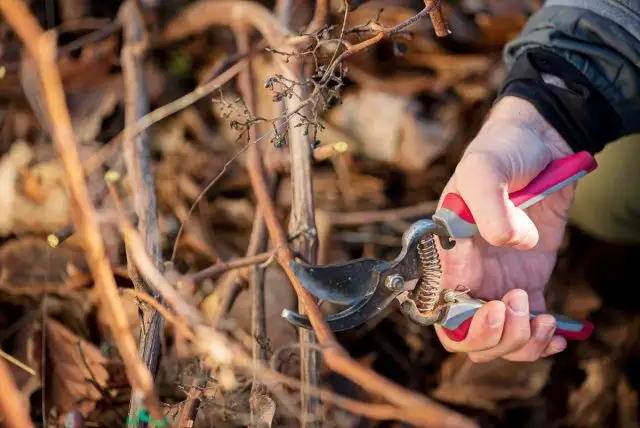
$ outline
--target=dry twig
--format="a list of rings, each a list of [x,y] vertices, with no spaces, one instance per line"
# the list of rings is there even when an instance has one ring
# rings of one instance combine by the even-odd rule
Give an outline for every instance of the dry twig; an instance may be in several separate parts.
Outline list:
[[[123,154],[132,191],[132,196],[138,229],[145,243],[146,250],[159,270],[163,270],[161,239],[158,224],[156,199],[154,178],[150,156],[150,143],[147,132],[142,131],[134,135],[132,131],[138,120],[148,113],[149,107],[144,69],[144,56],[148,42],[141,13],[133,0],[128,0],[120,7],[119,16],[123,28],[125,43],[121,51],[121,60],[123,71],[125,94],[125,126],[123,142]],[[158,313],[143,302],[140,306],[141,333],[139,340],[139,349],[140,357],[149,368],[152,375],[156,373],[160,354],[160,341],[163,328],[163,319]],[[134,264],[128,255],[128,273],[137,291],[153,293],[140,277]],[[131,398],[129,417],[133,418],[140,412],[140,404],[135,396]]]
[[[251,327],[252,343],[252,357],[254,368],[257,372],[262,361],[267,359],[266,347],[267,337],[266,327],[264,286],[265,276],[264,268],[260,266],[253,266],[249,277],[250,291],[252,302]],[[254,256],[259,252],[266,250],[268,243],[268,236],[262,212],[259,208],[255,214],[252,232],[246,258]],[[256,107],[253,83],[253,74],[250,64],[246,69],[241,72],[238,78],[238,85],[249,114],[253,118]],[[254,423],[257,407],[267,392],[265,386],[259,383],[254,374],[250,402],[252,423]],[[243,26],[237,26],[235,33],[239,50],[241,54],[249,52],[249,31]],[[256,139],[256,128],[255,123],[250,123],[248,131],[249,142],[250,146],[248,150],[250,156],[259,150],[255,143]],[[275,190],[276,177],[271,173],[265,178],[272,198]]]
[[[273,252],[269,251],[253,255],[248,255],[243,258],[231,260],[227,262],[219,262],[198,272],[186,276],[184,280],[196,282],[201,281],[206,278],[215,278],[222,274],[231,270],[247,267],[256,264],[264,263],[273,257]]]

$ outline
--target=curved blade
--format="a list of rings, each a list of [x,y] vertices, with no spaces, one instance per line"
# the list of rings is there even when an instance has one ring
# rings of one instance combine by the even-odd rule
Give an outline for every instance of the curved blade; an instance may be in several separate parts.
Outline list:
[[[290,266],[303,287],[313,295],[324,300],[344,305],[356,303],[366,298],[373,293],[377,286],[382,267],[384,263],[374,259],[363,258],[344,264],[321,266],[308,265],[294,261],[290,262]]]
[[[369,298],[360,300],[355,304],[338,313],[330,315],[326,319],[327,324],[332,331],[342,331],[354,328],[366,322],[378,314],[388,306],[392,300],[405,290],[400,290],[392,292],[383,287],[378,287]],[[301,328],[312,329],[311,324],[308,318],[288,309],[284,309],[280,315],[290,323]]]

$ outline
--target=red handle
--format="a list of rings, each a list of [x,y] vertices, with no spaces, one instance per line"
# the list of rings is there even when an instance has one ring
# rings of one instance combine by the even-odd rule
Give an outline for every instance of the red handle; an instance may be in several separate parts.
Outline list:
[[[597,164],[594,158],[587,152],[581,152],[551,162],[541,173],[522,189],[509,194],[509,199],[517,206],[524,209],[534,204],[571,183],[576,181],[595,169]],[[453,238],[469,237],[477,232],[475,221],[471,212],[462,198],[457,193],[450,193],[445,196],[440,210],[433,217],[440,220],[446,224]]]
[[[557,325],[554,334],[561,336],[568,340],[575,341],[583,341],[589,338],[592,332],[594,327],[592,323],[586,321],[582,322],[574,320],[563,315],[553,315],[556,319]],[[470,316],[461,323],[456,328],[452,329],[443,328],[444,331],[448,338],[454,341],[459,342],[465,339],[468,333],[475,311],[469,313]],[[531,319],[540,314],[532,311],[529,318]]]

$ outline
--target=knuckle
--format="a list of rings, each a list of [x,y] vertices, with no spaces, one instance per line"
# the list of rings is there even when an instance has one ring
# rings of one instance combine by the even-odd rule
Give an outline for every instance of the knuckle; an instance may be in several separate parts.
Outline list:
[[[488,230],[485,230],[485,240],[490,244],[494,246],[511,246],[518,243],[518,233],[513,225],[506,223],[502,223],[498,224],[490,224]]]

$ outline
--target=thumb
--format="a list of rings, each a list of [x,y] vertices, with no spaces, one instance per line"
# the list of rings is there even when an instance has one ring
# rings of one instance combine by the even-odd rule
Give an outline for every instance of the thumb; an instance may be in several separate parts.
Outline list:
[[[456,171],[456,185],[462,198],[466,203],[474,218],[481,236],[490,244],[496,246],[508,246],[523,250],[531,249],[537,244],[539,236],[536,226],[524,211],[518,208],[508,199],[508,186],[511,174],[490,156],[479,154],[471,154],[461,161]]]

